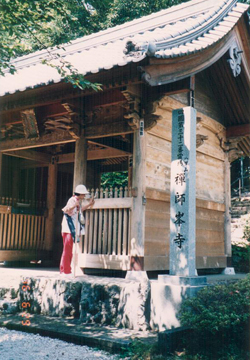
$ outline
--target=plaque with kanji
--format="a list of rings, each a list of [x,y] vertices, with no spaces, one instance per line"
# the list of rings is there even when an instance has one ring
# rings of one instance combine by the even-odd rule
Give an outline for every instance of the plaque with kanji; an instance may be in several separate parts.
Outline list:
[[[25,138],[29,139],[32,138],[39,138],[39,132],[38,130],[37,121],[34,109],[29,109],[27,110],[21,111],[21,117],[23,125],[24,130]]]

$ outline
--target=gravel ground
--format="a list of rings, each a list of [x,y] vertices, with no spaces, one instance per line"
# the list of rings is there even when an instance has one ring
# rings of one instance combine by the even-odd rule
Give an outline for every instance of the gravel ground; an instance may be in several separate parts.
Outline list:
[[[33,334],[29,334],[17,331],[0,328],[0,359],[11,360],[91,360],[95,359],[104,360],[117,360],[121,359],[117,356],[112,355],[103,351],[93,349],[86,346],[82,346],[69,343],[59,340]]]

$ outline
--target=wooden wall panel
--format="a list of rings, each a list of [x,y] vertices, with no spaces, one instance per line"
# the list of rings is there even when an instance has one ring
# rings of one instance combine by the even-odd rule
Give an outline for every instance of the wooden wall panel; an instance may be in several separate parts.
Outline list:
[[[166,190],[170,191],[170,175],[171,153],[171,143],[167,140],[159,137],[152,133],[148,133],[146,139],[147,139],[146,158],[146,187],[162,190]],[[158,127],[158,125],[155,126]]]
[[[221,144],[225,139],[225,129],[221,124],[205,115],[198,112],[196,116],[200,119],[197,123],[197,134],[206,136],[207,138],[202,145],[197,148],[197,162],[196,167],[197,171],[196,182],[196,197],[200,199],[217,202],[223,204],[224,202],[224,164],[225,156]],[[156,113],[162,117],[152,129],[147,132],[146,137],[146,187],[170,192],[171,144],[172,110],[178,108],[185,106],[178,101],[167,96],[160,100]]]
[[[169,215],[170,206],[169,202],[153,200],[154,199],[148,199],[146,204],[145,233],[145,256],[149,255],[150,256],[167,256],[169,249],[169,233],[170,213]]]
[[[204,199],[220,203],[224,203],[224,162],[219,160],[197,152],[197,158],[196,156],[197,161],[196,166],[196,195],[198,199]]]
[[[145,256],[168,256],[169,252],[170,210],[170,205],[169,201],[161,201],[154,199],[149,199],[148,197],[146,207],[146,217],[145,222],[146,226],[145,233]],[[218,211],[197,207],[196,220],[196,256],[202,257],[207,256],[224,256],[224,211]]]

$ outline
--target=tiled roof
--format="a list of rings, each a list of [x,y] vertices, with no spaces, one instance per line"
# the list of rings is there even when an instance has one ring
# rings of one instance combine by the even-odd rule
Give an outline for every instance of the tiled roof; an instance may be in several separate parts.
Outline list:
[[[64,46],[65,50],[56,50],[80,72],[84,75],[110,69],[116,66],[124,66],[131,62],[139,62],[147,56],[166,58],[187,55],[205,49],[221,39],[232,29],[244,12],[248,9],[247,5],[236,3],[236,0],[193,0],[127,23],[87,36],[78,39]],[[48,66],[41,64],[41,60],[48,57],[48,52],[44,50],[15,59],[13,63],[18,71],[15,75],[8,74],[0,78],[0,96],[55,82],[60,82],[62,79],[56,70]]]

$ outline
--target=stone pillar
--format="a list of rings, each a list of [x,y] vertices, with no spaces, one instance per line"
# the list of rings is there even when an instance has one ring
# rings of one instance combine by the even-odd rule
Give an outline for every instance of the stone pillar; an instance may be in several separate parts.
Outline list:
[[[190,106],[183,109],[178,109],[173,111],[172,126],[172,149],[171,172],[170,227],[170,274],[181,276],[195,276],[196,267],[195,264],[195,245],[196,241],[195,237],[196,225],[196,138],[196,110]]]
[[[228,158],[228,154],[226,152],[225,157],[225,174],[224,178],[225,198],[225,209],[224,230],[225,250],[225,255],[229,257],[233,256],[232,255],[231,246],[231,216],[230,212],[231,202],[231,186],[230,182],[231,177],[230,170],[230,163]]]
[[[51,251],[53,250],[54,231],[55,225],[55,211],[56,205],[57,183],[57,165],[56,163],[52,164],[51,162],[48,167],[48,175],[47,196],[47,204],[48,214],[46,219],[45,234],[45,249]]]
[[[76,140],[75,151],[75,157],[74,170],[73,191],[77,185],[82,184],[86,185],[87,164],[87,141],[83,133],[77,141]]]
[[[133,148],[133,164],[132,183],[132,187],[133,205],[131,221],[131,270],[135,270],[139,271],[144,269],[144,250],[145,228],[145,206],[146,202],[145,193],[145,139],[144,130],[143,132],[138,129],[134,131]]]
[[[170,227],[170,275],[158,275],[158,282],[151,283],[151,327],[157,330],[176,328],[180,326],[178,318],[178,313],[183,299],[189,297],[194,296],[206,283],[206,277],[200,277],[196,276],[196,268],[195,263],[196,259],[195,250],[196,241],[195,237],[196,227],[196,193],[195,189],[196,177],[196,110],[190,106],[185,108],[174,110],[172,118],[172,149],[171,172]]]
[[[234,275],[235,271],[233,267],[231,267],[232,252],[231,241],[231,216],[230,212],[231,206],[231,167],[228,154],[226,151],[225,156],[225,171],[224,176],[225,204],[224,225],[224,237],[225,251],[225,255],[227,258],[227,266],[223,271],[224,274],[229,275]]]

